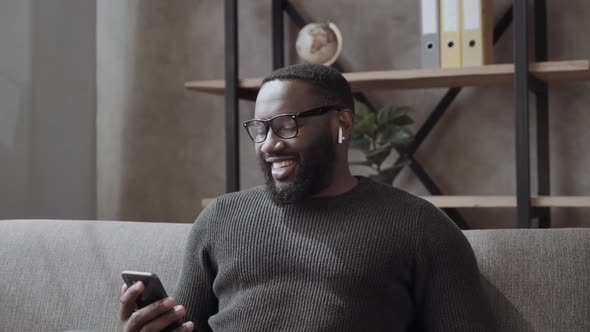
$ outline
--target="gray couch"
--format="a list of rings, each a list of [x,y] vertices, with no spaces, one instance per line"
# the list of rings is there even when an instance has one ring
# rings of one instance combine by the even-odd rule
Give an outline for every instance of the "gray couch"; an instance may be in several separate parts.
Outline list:
[[[157,272],[169,293],[173,289],[184,245],[190,224],[86,221],[5,220],[0,222],[0,331],[56,331],[77,330],[118,331],[117,314],[120,287],[122,283],[120,272],[126,269]],[[498,317],[501,331],[590,331],[590,229],[560,229],[556,230],[509,230],[469,231],[465,232],[474,249],[481,269],[483,282]]]

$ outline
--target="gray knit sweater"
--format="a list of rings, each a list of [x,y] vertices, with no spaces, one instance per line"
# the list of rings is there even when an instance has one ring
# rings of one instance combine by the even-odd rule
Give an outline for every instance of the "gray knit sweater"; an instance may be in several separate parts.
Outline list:
[[[198,331],[492,331],[494,319],[480,282],[480,276],[472,249],[460,230],[440,211],[425,201],[395,188],[361,177],[357,186],[349,192],[335,197],[310,199],[300,204],[284,206],[274,206],[263,186],[222,196],[201,213],[191,230],[175,295],[177,301],[187,308],[187,319],[195,322]]]

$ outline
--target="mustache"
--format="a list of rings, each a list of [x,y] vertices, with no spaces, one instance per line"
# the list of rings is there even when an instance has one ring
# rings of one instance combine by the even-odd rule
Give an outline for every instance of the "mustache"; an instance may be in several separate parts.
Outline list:
[[[261,163],[271,163],[276,160],[289,159],[299,160],[300,159],[298,154],[265,154],[258,158]]]

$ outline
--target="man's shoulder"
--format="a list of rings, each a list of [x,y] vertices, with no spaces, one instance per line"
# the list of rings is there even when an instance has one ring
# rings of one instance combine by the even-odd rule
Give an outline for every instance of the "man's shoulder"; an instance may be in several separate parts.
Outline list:
[[[402,206],[419,209],[427,208],[431,208],[432,206],[428,201],[418,196],[396,187],[369,179],[365,179],[366,182],[367,194],[372,199],[382,202],[389,203],[384,205],[394,208]]]
[[[422,229],[433,227],[451,227],[455,226],[449,217],[437,207],[425,199],[421,197],[390,185],[371,180],[366,186],[367,190],[364,199],[368,202],[370,202],[368,207],[382,210],[384,215],[405,216],[401,220],[406,220],[411,223],[413,227],[417,227]],[[429,226],[426,224],[435,224]]]
[[[197,220],[201,219],[203,223],[209,223],[211,222],[215,224],[222,220],[226,221],[235,217],[242,217],[255,211],[259,211],[265,208],[269,199],[264,186],[259,186],[240,191],[223,194],[217,197],[202,210]]]

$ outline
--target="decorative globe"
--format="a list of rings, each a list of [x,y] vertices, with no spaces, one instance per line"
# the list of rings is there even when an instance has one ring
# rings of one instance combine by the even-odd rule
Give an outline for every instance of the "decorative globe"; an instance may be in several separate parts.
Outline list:
[[[332,23],[312,23],[305,25],[299,32],[296,41],[296,49],[297,53],[302,60],[308,63],[330,65],[334,63],[340,54],[342,49],[342,38],[339,29]]]

